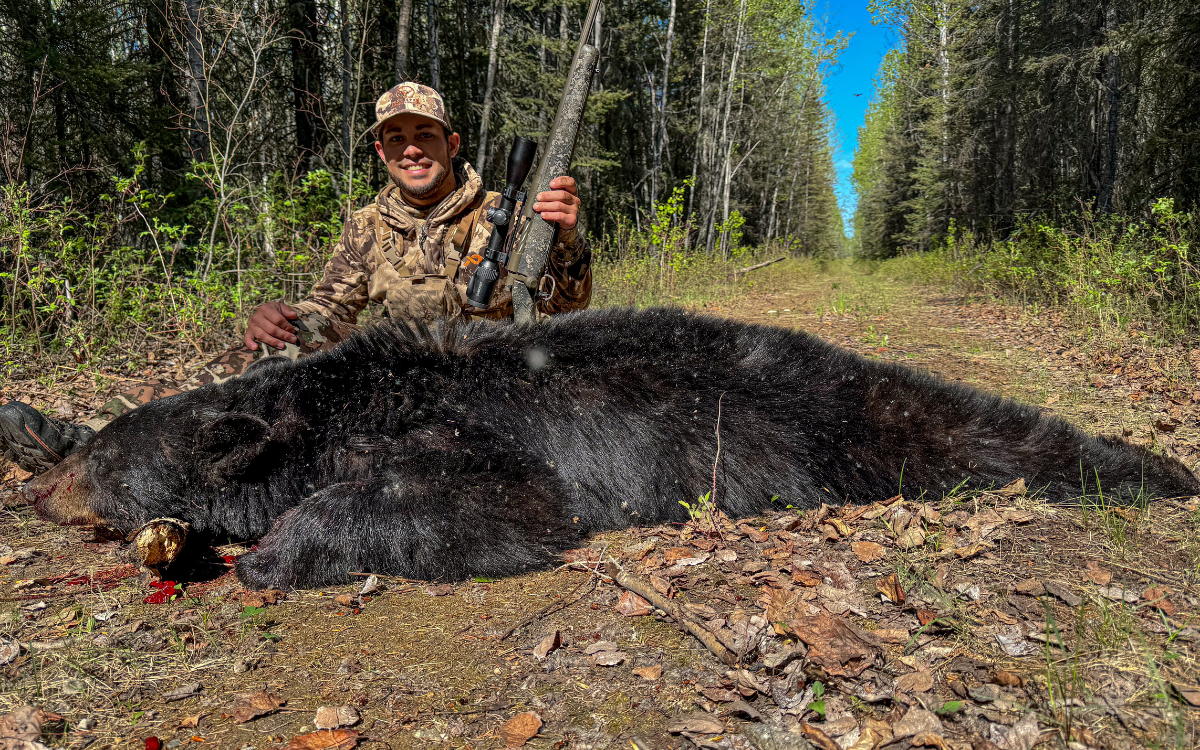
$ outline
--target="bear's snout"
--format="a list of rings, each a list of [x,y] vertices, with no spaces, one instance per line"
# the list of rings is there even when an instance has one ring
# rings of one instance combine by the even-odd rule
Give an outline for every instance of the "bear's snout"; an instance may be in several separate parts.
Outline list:
[[[86,474],[86,465],[79,453],[68,457],[53,469],[29,482],[24,489],[24,496],[41,519],[63,525],[97,525],[103,523],[103,519],[89,505],[93,489],[91,483]]]

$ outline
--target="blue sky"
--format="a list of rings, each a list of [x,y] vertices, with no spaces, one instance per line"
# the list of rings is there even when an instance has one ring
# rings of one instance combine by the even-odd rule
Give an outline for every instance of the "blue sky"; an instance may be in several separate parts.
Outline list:
[[[815,9],[817,17],[826,17],[827,33],[831,35],[838,30],[854,34],[827,82],[827,100],[836,118],[834,161],[838,176],[837,191],[848,233],[856,200],[850,185],[851,164],[857,139],[857,129],[863,123],[865,112],[873,94],[873,81],[884,55],[895,44],[895,36],[888,27],[873,25],[865,0],[820,0]]]

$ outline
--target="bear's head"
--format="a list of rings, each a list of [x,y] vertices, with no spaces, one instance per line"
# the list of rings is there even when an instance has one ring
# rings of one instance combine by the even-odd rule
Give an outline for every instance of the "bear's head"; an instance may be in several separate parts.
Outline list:
[[[96,434],[88,444],[47,473],[28,483],[24,493],[41,518],[61,524],[102,526],[127,533],[158,517],[170,516],[189,521],[198,528],[213,527],[212,515],[219,512],[221,493],[232,491],[239,480],[257,469],[255,465],[271,441],[271,426],[261,417],[239,411],[229,411],[217,388],[208,388],[156,401],[120,416]]]

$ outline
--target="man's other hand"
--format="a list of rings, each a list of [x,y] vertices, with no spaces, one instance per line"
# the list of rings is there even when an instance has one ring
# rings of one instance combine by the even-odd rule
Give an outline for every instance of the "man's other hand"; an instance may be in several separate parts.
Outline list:
[[[276,301],[267,303],[257,308],[248,321],[244,342],[249,349],[258,350],[258,341],[281,350],[285,348],[287,343],[296,343],[298,339],[293,328],[287,321],[300,317],[298,313],[283,302]]]
[[[577,225],[580,201],[577,195],[577,187],[574,179],[569,176],[560,176],[552,180],[548,186],[552,189],[538,194],[533,208],[546,222],[557,222],[560,228],[566,230],[573,229]]]

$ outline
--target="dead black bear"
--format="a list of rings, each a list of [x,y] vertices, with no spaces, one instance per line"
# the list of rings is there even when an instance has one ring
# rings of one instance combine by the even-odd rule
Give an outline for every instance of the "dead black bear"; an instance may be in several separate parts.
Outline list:
[[[236,564],[239,577],[251,587],[313,587],[347,580],[349,571],[389,573],[423,580],[505,575],[551,565],[558,553],[595,531],[687,519],[679,500],[693,501],[710,486],[717,458],[717,503],[729,516],[746,517],[772,507],[772,496],[801,509],[825,502],[881,500],[902,489],[911,496],[924,489],[937,497],[960,484],[997,487],[1019,477],[1055,501],[1102,489],[1107,496],[1183,496],[1200,492],[1200,482],[1181,464],[1122,442],[1089,436],[1039,410],[896,366],[866,360],[808,335],[663,309],[637,311],[614,309],[566,315],[529,330],[487,323],[423,330],[384,325],[351,339],[333,351],[291,363],[270,361],[240,379],[154,402],[118,418],[79,453],[28,486],[27,493],[43,517],[62,523],[102,524],[127,532],[161,515],[185,519],[197,531],[261,541]]]

